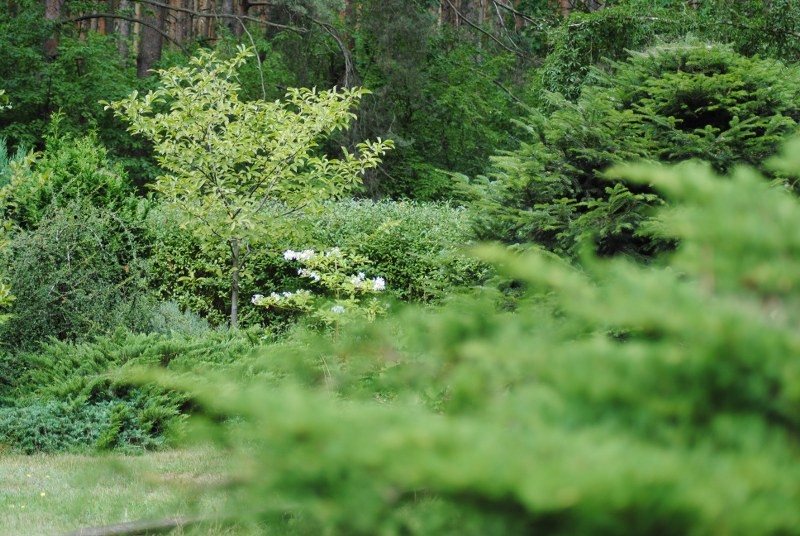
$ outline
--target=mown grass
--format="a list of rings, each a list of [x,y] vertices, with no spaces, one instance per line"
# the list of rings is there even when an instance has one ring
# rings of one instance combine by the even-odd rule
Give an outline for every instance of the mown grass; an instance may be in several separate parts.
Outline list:
[[[178,515],[197,515],[211,518],[223,508],[224,496],[215,485],[224,483],[222,468],[223,459],[208,449],[166,451],[138,456],[43,455],[32,456],[0,454],[0,535],[55,535],[87,527],[101,526],[134,521],[158,519]],[[205,526],[203,534],[231,534],[228,529]]]

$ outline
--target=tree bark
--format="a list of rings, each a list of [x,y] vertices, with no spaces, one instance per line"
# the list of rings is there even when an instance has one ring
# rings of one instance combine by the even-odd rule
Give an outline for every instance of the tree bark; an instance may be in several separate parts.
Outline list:
[[[237,36],[242,34],[240,21],[236,17],[240,15],[236,10],[236,0],[222,0],[221,7],[223,18],[223,23],[227,29],[232,33],[230,34]]]
[[[238,307],[240,275],[240,247],[239,240],[235,238],[231,240],[232,264],[232,275],[231,300],[230,325],[231,329],[237,329],[238,325]]]
[[[63,3],[63,0],[45,0],[45,20],[50,23],[55,24],[60,20]],[[44,43],[44,52],[47,57],[54,58],[58,53],[58,34],[55,28],[51,35]]]
[[[185,43],[191,40],[193,36],[192,31],[193,22],[192,17],[187,11],[193,7],[188,0],[170,0],[168,2],[173,9],[170,10],[172,14],[170,21],[171,26],[170,30],[170,34],[178,43]]]
[[[147,77],[152,67],[161,57],[163,45],[163,35],[165,28],[166,9],[161,6],[143,5],[141,19],[156,28],[152,28],[146,25],[142,25],[140,33],[140,40],[137,61],[137,77],[142,78]]]
[[[115,25],[116,32],[118,36],[117,48],[120,58],[124,65],[128,64],[130,53],[131,25],[131,20],[117,19]],[[131,5],[130,0],[119,0],[118,9],[119,13],[123,15],[131,15]]]

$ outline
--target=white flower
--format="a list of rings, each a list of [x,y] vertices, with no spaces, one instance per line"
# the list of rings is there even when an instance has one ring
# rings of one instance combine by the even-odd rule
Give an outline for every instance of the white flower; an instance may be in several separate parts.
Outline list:
[[[285,291],[282,293],[283,297],[287,298],[287,299],[292,297],[292,293],[287,291]]]
[[[373,279],[373,290],[377,292],[379,292],[385,290],[385,279],[382,277],[377,277]]]
[[[301,252],[295,251],[290,249],[284,252],[283,257],[287,260],[309,261],[315,254],[313,249],[307,249]]]
[[[253,304],[258,305],[260,301],[264,298],[264,296],[260,294],[256,294],[252,296],[251,301]]]
[[[320,281],[321,277],[319,274],[311,270],[310,270],[302,268],[297,271],[299,275],[304,277],[308,277],[314,280],[315,281]]]
[[[275,292],[272,292],[269,297],[275,301],[280,301],[281,297],[280,295]]]
[[[352,277],[350,281],[355,287],[361,287],[363,283],[365,280],[365,275],[363,272],[359,272],[357,275]]]
[[[336,247],[335,247],[325,253],[326,258],[327,257],[341,257],[341,252],[340,248]]]
[[[345,312],[345,308],[343,306],[339,305],[334,305],[331,309],[331,311],[335,314],[342,314]]]

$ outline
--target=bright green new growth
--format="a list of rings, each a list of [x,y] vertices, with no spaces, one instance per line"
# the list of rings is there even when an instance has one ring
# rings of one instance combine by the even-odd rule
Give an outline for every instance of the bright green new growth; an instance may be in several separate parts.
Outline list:
[[[135,91],[126,99],[105,105],[130,124],[129,130],[152,141],[157,160],[165,172],[153,187],[181,209],[186,225],[191,225],[202,241],[228,244],[231,254],[231,326],[237,326],[239,272],[244,266],[248,249],[255,243],[288,231],[291,225],[286,216],[298,211],[313,209],[326,199],[338,198],[358,187],[362,172],[378,165],[381,157],[393,144],[389,141],[364,142],[358,145],[358,154],[345,151],[341,159],[329,158],[317,150],[320,143],[336,130],[346,129],[355,115],[352,111],[366,91],[362,89],[318,91],[314,89],[289,89],[283,102],[240,101],[236,72],[251,53],[242,47],[232,59],[224,60],[214,53],[203,51],[186,66],[159,71],[162,86],[141,97]]]

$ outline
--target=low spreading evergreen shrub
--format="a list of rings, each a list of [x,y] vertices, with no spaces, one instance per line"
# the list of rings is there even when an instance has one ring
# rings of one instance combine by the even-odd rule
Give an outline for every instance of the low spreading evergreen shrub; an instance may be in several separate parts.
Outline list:
[[[142,404],[142,400],[110,401],[88,404],[69,401],[36,401],[17,407],[0,407],[0,444],[26,454],[66,452],[90,452],[98,450],[115,450],[125,452],[138,452],[157,449],[166,445],[166,431],[176,420],[177,410],[160,404]]]
[[[247,375],[246,358],[260,342],[258,332],[217,332],[207,330],[182,333],[173,330],[166,334],[134,334],[120,330],[109,336],[81,344],[54,341],[44,345],[37,351],[2,355],[0,363],[0,444],[22,452],[92,451],[98,449],[137,451],[159,448],[168,444],[173,432],[180,426],[193,403],[184,393],[174,392],[152,384],[138,386],[124,377],[123,373],[143,368],[169,370],[198,379],[197,372],[224,368],[229,371],[240,366],[242,376]]]

